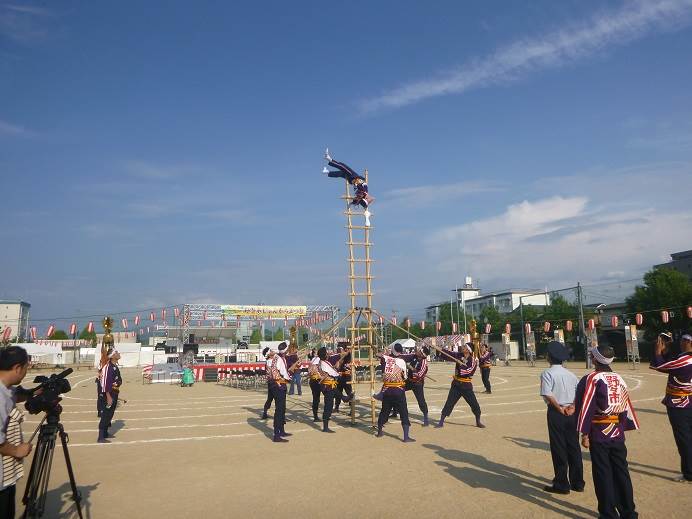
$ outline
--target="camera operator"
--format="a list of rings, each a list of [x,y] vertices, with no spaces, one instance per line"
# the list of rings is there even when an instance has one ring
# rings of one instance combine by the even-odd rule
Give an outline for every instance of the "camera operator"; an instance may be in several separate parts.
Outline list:
[[[117,363],[120,358],[120,353],[114,349],[108,352],[108,363],[102,368],[100,376],[100,384],[103,397],[105,401],[105,406],[102,411],[99,427],[98,443],[110,443],[107,439],[109,436],[108,429],[111,425],[111,422],[116,409],[120,387],[122,383],[122,379],[120,373]]]
[[[19,395],[15,386],[20,383],[27,373],[29,357],[23,348],[15,346],[0,349],[0,452],[2,460],[0,467],[0,519],[14,518],[16,482],[23,476],[23,468],[22,459],[30,454],[33,445],[23,442],[21,427],[23,415],[15,406],[16,402],[25,399],[25,395]]]

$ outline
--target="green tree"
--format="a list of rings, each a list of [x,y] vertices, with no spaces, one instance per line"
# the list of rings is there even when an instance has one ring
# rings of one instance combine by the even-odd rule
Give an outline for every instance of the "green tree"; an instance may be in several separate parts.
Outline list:
[[[283,328],[278,328],[280,329],[275,330],[272,338],[276,341],[281,341],[285,340],[285,333]]]
[[[82,340],[86,340],[90,341],[91,344],[94,348],[97,344],[97,336],[95,332],[94,331],[90,332],[88,330],[88,326],[85,326],[78,337],[78,339]]]
[[[253,344],[259,344],[262,339],[262,336],[259,328],[255,328],[252,333],[250,339],[250,343]]]
[[[667,268],[658,268],[647,272],[644,276],[644,285],[635,287],[635,293],[626,300],[628,311],[632,319],[636,313],[644,313],[644,327],[646,340],[653,341],[658,334],[663,331],[673,331],[677,333],[690,332],[691,321],[686,314],[686,307],[692,305],[692,283],[687,276],[677,271]],[[661,309],[668,309],[671,313],[670,320],[667,324],[662,322]]]
[[[69,337],[67,333],[63,330],[55,330],[48,338],[48,339],[55,340],[65,340],[69,339]]]

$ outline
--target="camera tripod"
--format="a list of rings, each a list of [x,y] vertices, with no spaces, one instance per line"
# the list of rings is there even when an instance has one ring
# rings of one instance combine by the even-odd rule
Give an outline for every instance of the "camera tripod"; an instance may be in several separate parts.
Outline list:
[[[60,422],[59,411],[49,411],[44,419],[46,421],[39,426],[38,439],[22,501],[25,507],[23,519],[41,518],[45,510],[46,494],[57,436],[59,434],[63,450],[72,491],[72,498],[75,502],[79,518],[83,519],[81,505],[82,496],[77,488],[68,450],[68,436]]]

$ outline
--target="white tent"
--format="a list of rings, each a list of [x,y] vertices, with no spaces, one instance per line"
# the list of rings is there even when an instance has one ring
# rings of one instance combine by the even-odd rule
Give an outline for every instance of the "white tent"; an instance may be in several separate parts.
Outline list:
[[[412,353],[415,351],[416,341],[410,338],[406,338],[408,339],[404,339],[393,341],[389,346],[390,349],[397,343],[401,344],[405,353]]]

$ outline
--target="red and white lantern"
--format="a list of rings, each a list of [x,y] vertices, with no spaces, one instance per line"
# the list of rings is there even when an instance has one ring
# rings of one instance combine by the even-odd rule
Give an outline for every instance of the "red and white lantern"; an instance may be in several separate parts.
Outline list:
[[[527,335],[531,333],[531,324],[529,323],[525,323],[525,331]]]
[[[134,322],[135,326],[139,326],[141,321],[141,319],[139,315],[136,315],[134,319]]]
[[[551,323],[547,321],[545,321],[543,327],[544,332],[547,333],[549,332],[551,327]]]
[[[452,325],[452,333],[455,334],[458,332],[458,326],[456,322],[453,322]]]
[[[589,319],[588,322],[588,329],[590,330],[594,330],[595,328],[595,320],[593,319]]]
[[[379,318],[379,323],[380,325],[384,325],[384,317],[380,315]]]
[[[443,324],[439,321],[437,321],[436,324],[436,331],[439,333],[441,329],[442,325]]]
[[[511,325],[510,323],[506,323],[505,326],[505,332],[506,334],[510,334],[511,332]]]
[[[121,321],[121,323],[123,330],[127,330],[128,326],[128,321],[126,318],[122,318]]]
[[[670,319],[670,314],[667,310],[663,310],[661,313],[661,318],[663,323],[668,323]]]
[[[573,329],[573,323],[571,320],[567,320],[565,323],[565,327],[566,331],[571,332]]]
[[[692,306],[688,306],[686,309],[687,317],[691,319],[692,319]]]
[[[619,323],[619,319],[618,316],[613,315],[612,317],[611,315],[611,327],[613,328],[617,328]]]
[[[643,316],[641,313],[637,313],[635,316],[635,323],[638,325],[636,326],[641,326],[643,323]]]
[[[93,333],[94,331],[94,323],[93,321],[89,321],[87,327],[87,332],[89,333]]]
[[[69,331],[70,335],[76,335],[77,329],[77,324],[75,323],[71,323]]]
[[[151,333],[150,332],[150,328],[148,325],[146,329],[147,330],[147,334]]]
[[[154,312],[152,312],[154,311],[150,312],[150,320],[151,322],[155,322],[156,317]]]
[[[11,333],[12,333],[12,328],[10,327],[5,327],[3,331],[3,336],[2,334],[3,340],[4,341],[9,341]]]
[[[486,323],[485,326],[485,334],[490,334],[492,328],[491,323]]]
[[[50,336],[54,333],[55,329],[55,325],[51,324],[47,329],[46,334],[46,338],[50,338]]]
[[[421,321],[421,330],[424,330],[425,328],[425,323],[426,323],[425,321]]]
[[[167,310],[165,308],[161,310],[161,317],[163,321],[166,321],[167,314]]]
[[[140,335],[144,335],[144,330],[141,328],[140,327],[139,333]]]
[[[174,310],[174,316],[177,320],[179,318],[180,314],[180,309],[177,307],[175,307]],[[224,320],[225,318],[225,313],[224,315]]]
[[[30,329],[30,334],[33,341],[35,341],[37,337],[37,327],[35,326],[31,326]]]
[[[410,319],[407,318],[405,321],[405,327],[408,329],[410,329],[410,323],[411,325]]]
[[[391,319],[392,324],[395,326],[397,326],[397,320],[396,316],[392,316]]]

